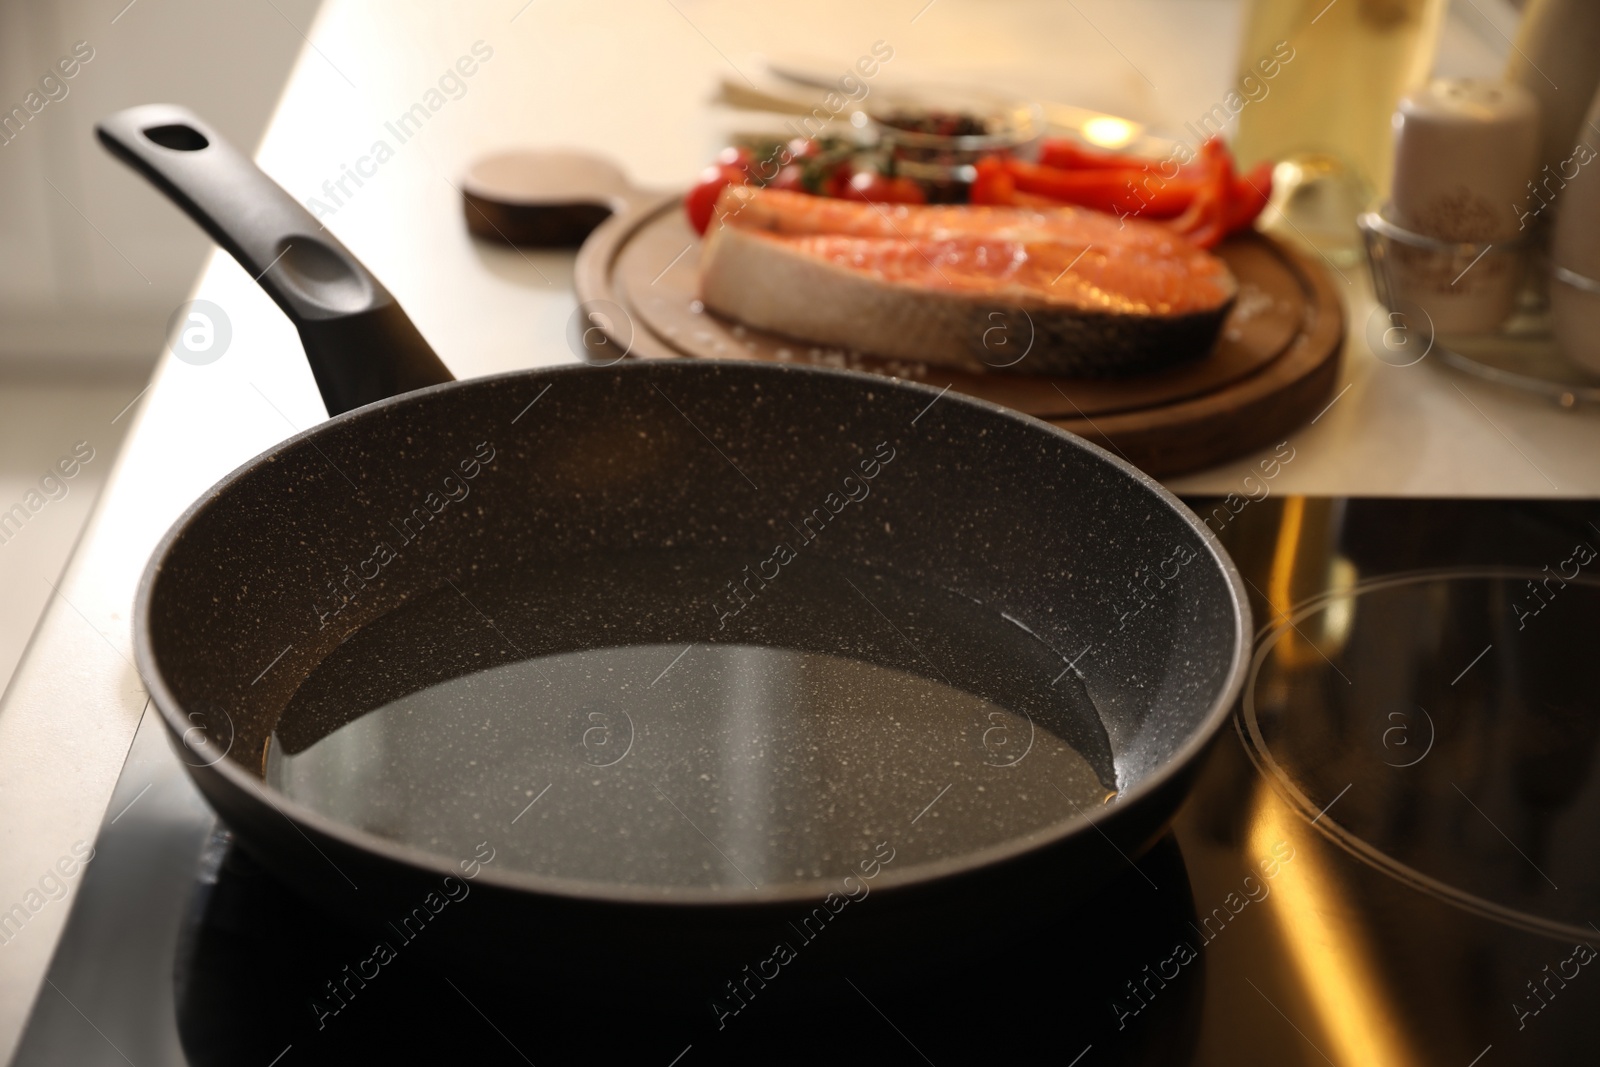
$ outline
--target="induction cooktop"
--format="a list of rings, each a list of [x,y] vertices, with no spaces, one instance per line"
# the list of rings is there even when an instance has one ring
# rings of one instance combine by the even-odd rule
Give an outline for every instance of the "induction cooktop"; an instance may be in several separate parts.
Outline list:
[[[731,975],[734,992],[632,973],[627,955],[581,961],[466,950],[452,939],[448,907],[383,942],[327,916],[284,890],[240,851],[194,790],[147,708],[15,1062],[21,1065],[262,1065],[393,1062],[706,1064],[780,1062],[1306,1065],[1595,1063],[1600,1038],[1600,569],[1600,502],[1233,497],[1189,501],[1227,547],[1247,580],[1258,630],[1247,689],[1172,831],[1103,892],[1052,911],[998,907],[984,920],[988,938],[902,968],[892,959],[864,960],[857,973],[809,972],[804,954],[777,978]]]

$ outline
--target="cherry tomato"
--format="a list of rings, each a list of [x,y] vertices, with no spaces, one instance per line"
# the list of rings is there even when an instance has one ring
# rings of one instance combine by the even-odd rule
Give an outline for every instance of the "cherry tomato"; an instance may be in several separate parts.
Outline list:
[[[788,156],[793,160],[804,160],[812,158],[820,154],[821,148],[814,139],[796,137],[790,140],[787,145]]]
[[[926,204],[927,198],[924,189],[912,179],[903,177],[897,177],[889,180],[889,188],[892,202],[908,204]]]
[[[873,171],[861,171],[847,176],[834,187],[838,190],[831,193],[838,198],[875,202],[918,204],[925,203],[927,199],[921,188],[914,181],[902,177],[890,178]]]
[[[766,187],[778,189],[801,192],[805,192],[804,179],[804,167],[797,163],[791,163],[782,167],[774,179]]]
[[[749,174],[746,166],[739,163],[720,162],[703,171],[698,181],[685,196],[684,207],[689,220],[696,232],[703,235],[709,226],[715,205],[723,189],[730,184],[748,184]]]

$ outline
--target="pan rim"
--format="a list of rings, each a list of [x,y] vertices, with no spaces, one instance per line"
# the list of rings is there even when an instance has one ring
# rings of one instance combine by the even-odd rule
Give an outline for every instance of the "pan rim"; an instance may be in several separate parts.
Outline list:
[[[426,386],[345,412],[287,437],[240,464],[191,502],[158,541],[139,579],[133,612],[134,662],[173,744],[180,744],[189,724],[156,659],[150,624],[154,587],[173,548],[194,520],[269,459],[365,417],[444,392],[508,380],[622,370],[626,373],[730,373],[775,378],[784,375],[821,376],[968,405],[991,417],[1017,422],[1034,432],[1041,431],[1107,464],[1148,491],[1195,532],[1220,571],[1233,607],[1233,651],[1217,696],[1172,754],[1120,793],[1116,806],[1097,815],[1078,814],[987,846],[908,867],[880,870],[874,890],[903,890],[982,872],[1054,848],[1144,803],[1191,769],[1227,724],[1242,693],[1253,647],[1252,615],[1240,572],[1213,532],[1177,496],[1139,468],[1102,447],[1042,420],[982,399],[907,380],[812,365],[683,359],[627,360],[601,368],[578,362],[530,367]],[[765,884],[761,886],[682,887],[589,881],[483,866],[475,879],[530,899],[553,898],[579,904],[693,909],[759,908],[772,905],[823,902],[837,878]],[[196,784],[207,770],[258,807],[273,807],[293,824],[388,863],[440,877],[459,876],[459,863],[442,854],[407,845],[321,814],[280,792],[226,756],[202,767],[185,763]]]

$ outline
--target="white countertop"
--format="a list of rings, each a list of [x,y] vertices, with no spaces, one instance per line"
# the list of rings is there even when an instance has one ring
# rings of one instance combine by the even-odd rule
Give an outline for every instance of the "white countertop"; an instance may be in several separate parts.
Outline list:
[[[388,135],[385,129],[479,41],[494,52],[430,120],[324,221],[388,286],[459,378],[569,360],[564,326],[574,307],[570,255],[487,247],[466,236],[455,181],[475,156],[512,145],[579,147],[611,156],[642,184],[669,188],[690,181],[714,150],[729,120],[706,105],[720,77],[753,67],[758,50],[808,54],[846,66],[880,39],[894,46],[893,73],[908,80],[950,78],[1077,101],[1151,120],[1179,118],[1221,92],[1230,78],[1239,9],[1228,0],[1172,0],[986,3],[964,0],[867,5],[839,0],[742,6],[726,0],[559,4],[552,0],[432,5],[333,0],[320,12],[258,156],[263,167],[300,199],[312,197]],[[135,420],[107,490],[0,708],[0,913],[25,896],[76,841],[93,841],[146,699],[131,659],[130,612],[136,581],[155,542],[188,503],[238,464],[325,415],[291,326],[241,269],[220,254],[206,268],[195,294],[222,307],[232,324],[232,346],[217,363],[196,367],[167,356],[128,419]],[[1372,298],[1358,279],[1347,289],[1350,336],[1337,403],[1291,438],[1296,456],[1273,484],[1273,492],[1352,495],[1594,496],[1600,493],[1600,413],[1569,412],[1471,381],[1431,361],[1401,369],[1378,363],[1362,340]],[[8,1060],[70,907],[71,896],[44,903],[0,949],[0,1060]],[[1250,459],[1172,482],[1178,491],[1219,494],[1239,489]],[[148,210],[167,213],[174,227],[192,225],[151,192]],[[181,101],[205,114],[205,100]]]

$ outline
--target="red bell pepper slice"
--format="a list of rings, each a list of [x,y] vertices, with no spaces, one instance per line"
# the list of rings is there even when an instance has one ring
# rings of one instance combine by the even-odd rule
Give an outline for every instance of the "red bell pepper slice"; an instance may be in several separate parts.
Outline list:
[[[1016,204],[1016,185],[1007,167],[1008,159],[998,156],[986,156],[975,164],[975,177],[969,188],[969,203],[976,205],[1004,206]]]
[[[1151,161],[1140,157],[1087,148],[1067,139],[1047,139],[1040,142],[1038,160],[1041,165],[1070,170],[1099,170],[1140,169]]]
[[[1263,161],[1248,172],[1238,177],[1234,186],[1234,194],[1228,218],[1228,229],[1230,233],[1250,227],[1268,204],[1272,194],[1274,164],[1270,161]]]

